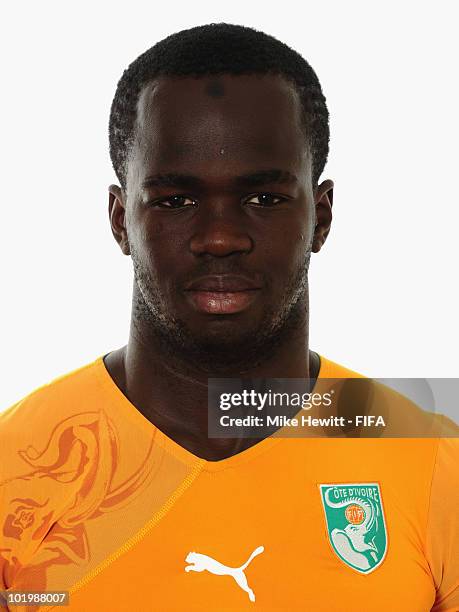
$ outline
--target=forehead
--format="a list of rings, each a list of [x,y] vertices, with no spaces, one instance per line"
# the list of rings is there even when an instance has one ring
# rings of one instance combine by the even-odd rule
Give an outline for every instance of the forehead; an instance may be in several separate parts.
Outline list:
[[[164,169],[169,166],[175,170],[181,165],[198,164],[202,162],[211,163],[221,155],[228,162],[236,160],[244,165],[275,167],[302,163],[307,153],[307,142],[301,118],[302,110],[300,98],[293,84],[278,75],[220,75],[196,78],[190,77],[160,77],[147,84],[140,93],[137,108],[136,135],[134,160],[141,165]]]

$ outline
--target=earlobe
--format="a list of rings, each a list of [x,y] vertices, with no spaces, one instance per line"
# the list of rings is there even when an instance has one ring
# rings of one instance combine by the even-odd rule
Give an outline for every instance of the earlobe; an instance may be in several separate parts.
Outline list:
[[[326,240],[330,230],[332,219],[333,189],[334,185],[331,180],[326,180],[318,186],[315,194],[316,222],[312,246],[312,252],[316,253],[319,252]]]
[[[125,255],[130,255],[129,241],[128,240],[125,219],[125,213],[126,213],[124,193],[120,187],[116,185],[109,185],[109,215],[110,223],[113,235],[118,244]]]

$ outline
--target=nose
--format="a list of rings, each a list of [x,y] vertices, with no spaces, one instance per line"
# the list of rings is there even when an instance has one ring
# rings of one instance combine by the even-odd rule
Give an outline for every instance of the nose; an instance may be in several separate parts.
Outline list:
[[[254,244],[241,217],[238,215],[230,219],[228,215],[221,215],[206,218],[199,221],[199,229],[195,232],[190,240],[190,251],[195,255],[210,254],[214,256],[223,257],[237,252],[242,253],[248,253],[252,251]]]

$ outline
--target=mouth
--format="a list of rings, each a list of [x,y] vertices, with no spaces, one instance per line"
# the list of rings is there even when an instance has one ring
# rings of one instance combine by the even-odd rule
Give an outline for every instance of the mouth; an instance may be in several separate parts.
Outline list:
[[[203,313],[220,315],[233,314],[240,312],[248,308],[256,298],[261,289],[248,289],[239,291],[219,291],[197,290],[188,290],[186,294],[189,301],[196,310]]]
[[[221,315],[233,314],[241,312],[249,307],[256,298],[262,286],[253,279],[247,277],[225,274],[227,275],[215,275],[203,277],[194,280],[185,287],[185,293],[189,302],[197,311],[208,314]]]

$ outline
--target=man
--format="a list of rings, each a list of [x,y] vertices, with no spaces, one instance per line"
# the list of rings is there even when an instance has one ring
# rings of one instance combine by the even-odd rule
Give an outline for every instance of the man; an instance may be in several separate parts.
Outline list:
[[[132,257],[135,275],[130,335],[127,345],[42,387],[0,415],[3,446],[0,479],[1,521],[0,552],[2,588],[9,591],[70,591],[70,610],[404,610],[458,611],[457,445],[454,439],[248,438],[209,438],[207,428],[208,378],[343,378],[360,376],[308,349],[308,269],[311,252],[320,252],[331,226],[333,182],[320,179],[328,154],[328,112],[317,76],[305,60],[282,43],[261,32],[239,26],[212,24],[173,34],[133,61],[119,82],[110,117],[110,153],[120,184],[108,188],[111,230],[123,253]]]

